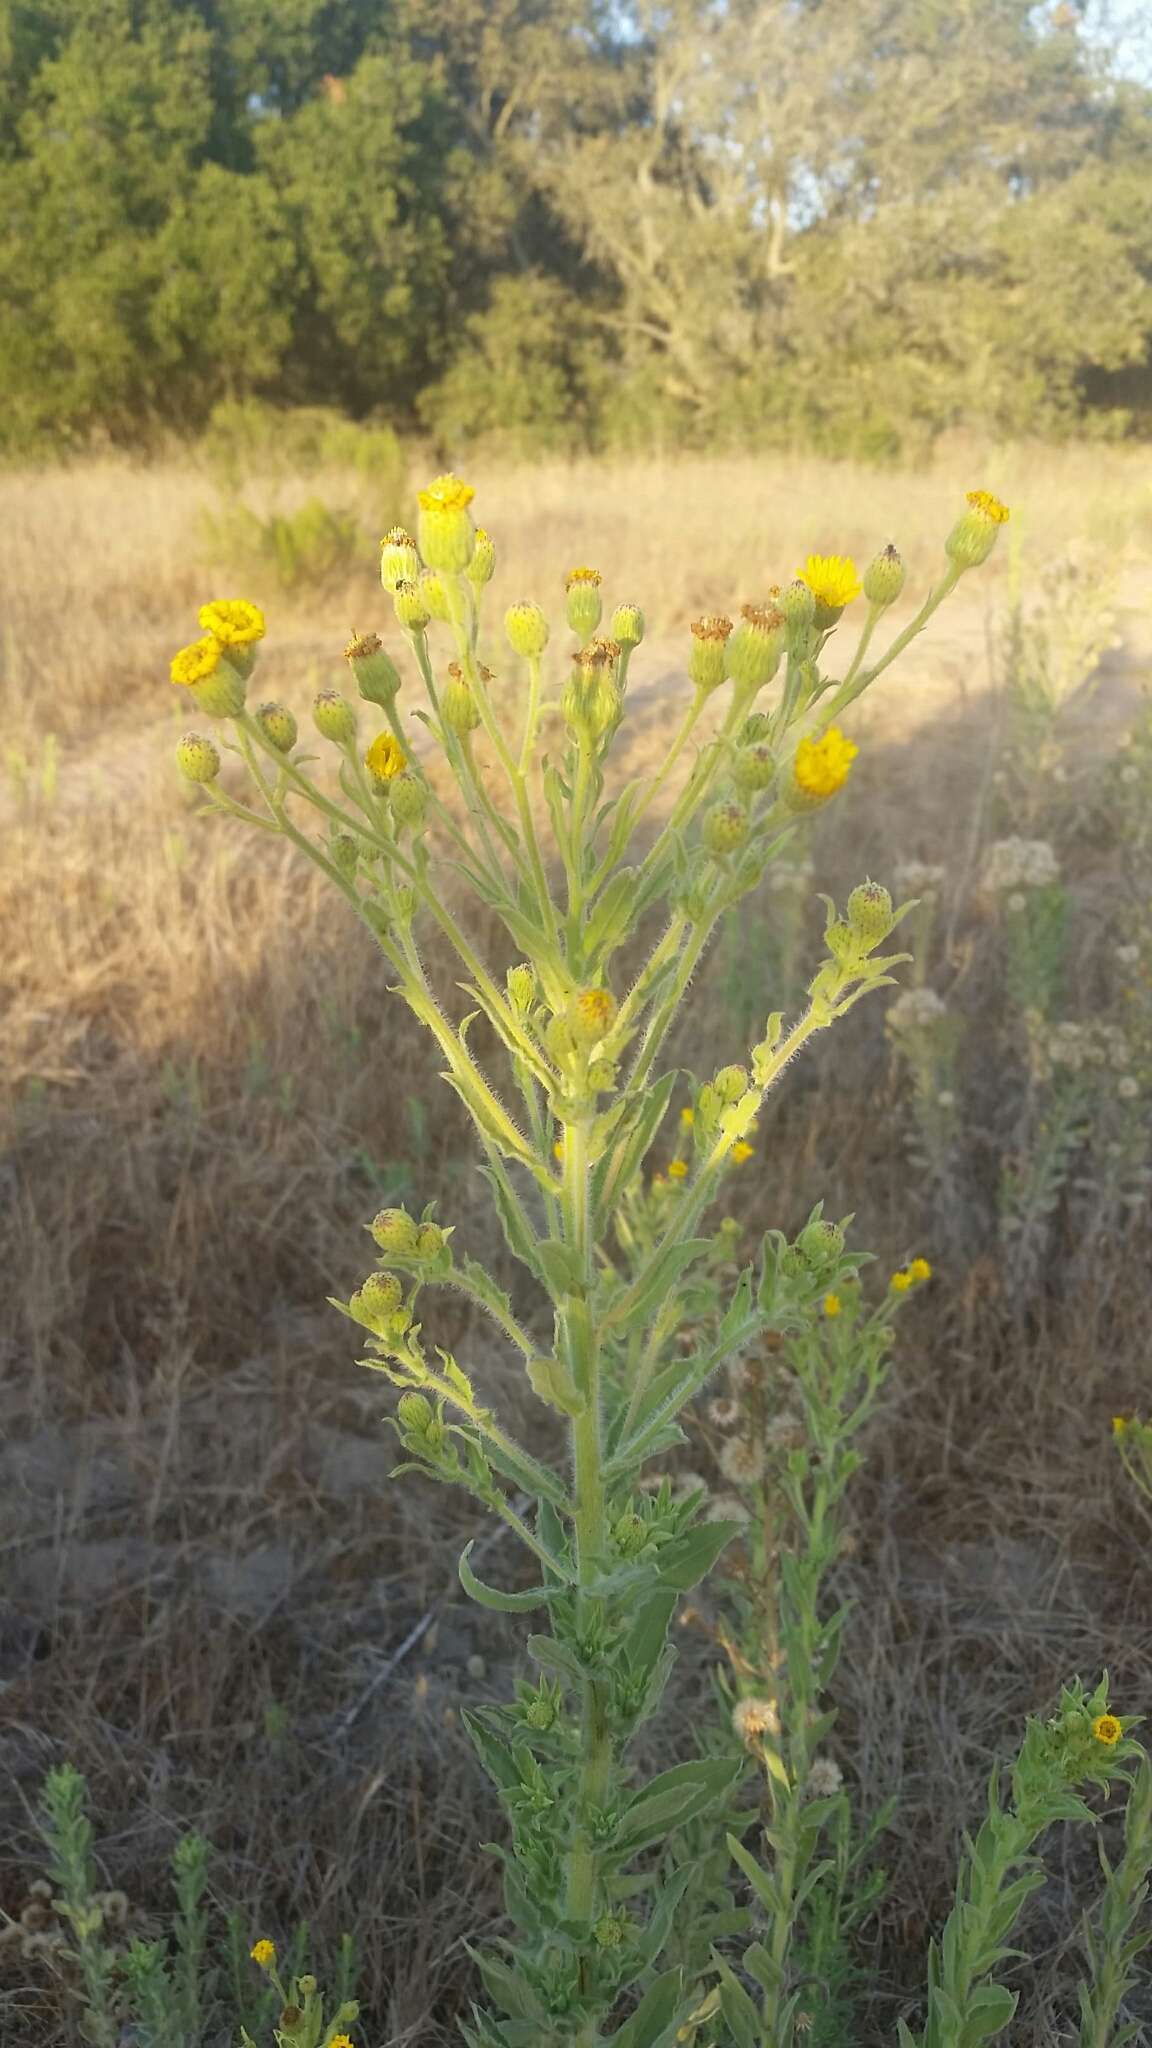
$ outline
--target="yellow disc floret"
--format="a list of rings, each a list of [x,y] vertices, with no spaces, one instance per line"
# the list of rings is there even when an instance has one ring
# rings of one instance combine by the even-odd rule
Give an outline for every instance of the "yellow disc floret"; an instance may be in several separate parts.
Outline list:
[[[418,500],[421,510],[428,512],[453,512],[466,510],[475,496],[475,489],[450,472],[436,478],[429,486],[418,493]]]
[[[402,773],[407,764],[403,750],[394,736],[389,731],[378,735],[365,754],[365,764],[374,778],[383,783],[389,782]]]
[[[846,781],[851,765],[860,750],[834,725],[818,739],[805,738],[800,741],[792,766],[793,795],[803,807],[823,802],[836,793]]]
[[[824,1297],[822,1305],[825,1316],[833,1319],[841,1314],[842,1307],[842,1301],[840,1296],[834,1293],[829,1293]]]
[[[266,630],[264,614],[254,603],[241,599],[212,601],[202,606],[198,614],[200,626],[226,647],[246,647],[263,638]]]
[[[1110,1714],[1105,1714],[1096,1718],[1092,1724],[1092,1734],[1097,1741],[1109,1747],[1114,1746],[1120,1739],[1123,1733],[1122,1725],[1116,1717]]]
[[[928,1281],[932,1275],[932,1267],[929,1261],[919,1256],[911,1262],[907,1270],[911,1282],[917,1285]]]
[[[223,653],[222,644],[215,634],[208,632],[200,639],[181,649],[172,659],[170,666],[171,681],[176,684],[191,687],[208,679],[217,672]]]
[[[256,1942],[250,1952],[251,1959],[257,1963],[261,1968],[269,1969],[276,1959],[276,1948],[274,1943],[267,1939],[261,1939]]]

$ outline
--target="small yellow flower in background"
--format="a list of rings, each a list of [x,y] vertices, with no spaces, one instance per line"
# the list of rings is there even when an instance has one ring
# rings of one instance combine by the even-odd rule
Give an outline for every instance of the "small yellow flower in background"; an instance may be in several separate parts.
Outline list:
[[[1011,515],[1008,507],[993,494],[985,490],[972,490],[965,495],[969,506],[995,524],[1002,524],[1008,521]]]
[[[688,1176],[689,1168],[686,1162],[680,1159],[671,1161],[667,1170],[669,1178],[683,1180]]]
[[[555,1141],[553,1145],[553,1156],[559,1163],[563,1163],[565,1155],[565,1146],[562,1138]]]
[[[892,1274],[889,1285],[891,1291],[898,1294],[902,1294],[910,1289],[913,1283],[909,1272],[902,1270]]]
[[[921,1257],[913,1260],[907,1269],[910,1281],[914,1284],[922,1284],[931,1278],[933,1269],[929,1261]]]
[[[213,676],[219,666],[223,653],[222,643],[213,633],[206,633],[202,638],[181,649],[172,659],[170,666],[171,681],[175,684],[190,687]]]
[[[732,1147],[731,1158],[734,1164],[739,1165],[745,1163],[754,1156],[755,1148],[744,1140],[740,1140]]]
[[[1131,1426],[1131,1418],[1120,1415],[1112,1417],[1112,1431],[1114,1438],[1118,1439],[1124,1436]]]
[[[851,765],[860,750],[834,725],[819,739],[805,738],[800,741],[792,766],[794,793],[804,805],[821,803],[836,793],[846,781]]]
[[[812,592],[817,604],[837,613],[860,594],[862,586],[855,562],[848,557],[809,554],[803,568],[797,571],[797,575]]]
[[[842,1308],[842,1301],[840,1295],[833,1293],[829,1293],[824,1297],[822,1305],[825,1316],[833,1319],[841,1314]]]
[[[380,782],[388,782],[400,774],[406,766],[406,756],[393,734],[386,732],[378,735],[364,755],[365,764],[373,776]]]
[[[210,601],[201,607],[198,616],[201,627],[216,638],[222,645],[230,647],[246,647],[264,637],[266,628],[264,614],[255,604],[246,599]]]
[[[336,2036],[332,2037],[328,2044],[328,2048],[355,2048],[349,2036],[343,2033]]]
[[[257,1941],[250,1952],[251,1959],[257,1963],[260,1968],[269,1969],[276,1959],[276,1950],[275,1945],[271,1940],[262,1939]]]
[[[691,1107],[685,1107],[680,1112],[680,1123],[686,1127],[690,1127],[694,1124],[695,1118],[695,1110]]]
[[[1092,1724],[1092,1734],[1095,1739],[1106,1746],[1114,1746],[1121,1738],[1123,1731],[1120,1721],[1114,1715],[1106,1714],[1096,1718]]]

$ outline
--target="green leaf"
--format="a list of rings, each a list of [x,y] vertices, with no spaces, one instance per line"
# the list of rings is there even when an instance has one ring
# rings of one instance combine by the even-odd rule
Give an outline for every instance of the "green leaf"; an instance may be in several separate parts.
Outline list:
[[[593,1179],[597,1205],[603,1211],[608,1211],[636,1175],[663,1119],[678,1078],[677,1069],[662,1076],[644,1096],[628,1123],[596,1168]]]
[[[587,1399],[576,1386],[564,1364],[554,1356],[540,1355],[526,1361],[527,1378],[538,1398],[557,1411],[574,1418],[587,1410]]]
[[[488,1994],[498,2006],[515,2018],[531,2020],[542,2027],[547,2017],[545,2008],[520,1973],[491,1953],[476,1950],[466,1941],[464,1946],[478,1969]]]
[[[566,1644],[552,1637],[532,1633],[527,1639],[526,1647],[530,1656],[543,1668],[553,1670],[579,1683],[583,1683],[587,1673],[573,1650]]]
[[[510,1199],[501,1178],[488,1167],[484,1166],[479,1169],[492,1190],[495,1207],[507,1242],[514,1255],[539,1279],[541,1275],[536,1255],[536,1244],[523,1212],[517,1203]]]
[[[614,1846],[621,1856],[630,1856],[653,1843],[663,1840],[668,1833],[707,1810],[727,1793],[744,1770],[744,1761],[724,1759],[697,1759],[662,1772],[634,1797],[622,1817]]]
[[[978,2048],[980,2044],[992,2039],[1010,2023],[1015,2013],[1019,1996],[1002,1985],[988,1984],[976,1987],[969,1995],[964,2010],[958,2048]]]
[[[714,1242],[708,1238],[695,1238],[668,1245],[653,1258],[640,1278],[626,1293],[624,1313],[615,1317],[622,1332],[629,1332],[646,1324],[653,1309],[664,1307],[682,1275],[695,1261],[712,1251]]]
[[[724,2018],[733,2035],[738,2048],[761,2048],[762,2028],[755,2004],[722,1957],[713,1951],[713,1962],[719,1972],[721,2009]]]
[[[474,1546],[471,1540],[460,1555],[458,1571],[462,1587],[475,1602],[489,1609],[505,1612],[524,1612],[547,1604],[556,1597],[558,1588],[541,1586],[514,1592],[507,1592],[490,1587],[479,1580],[472,1571],[468,1561],[469,1554]]]
[[[471,1709],[463,1709],[461,1717],[486,1773],[499,1790],[508,1791],[520,1786],[521,1778],[513,1748],[485,1722],[479,1713]]]
[[[683,1990],[682,1971],[673,1968],[657,1978],[647,1991],[633,2015],[612,2037],[612,2048],[664,2048],[673,2040],[680,2019]]]
[[[727,1521],[713,1521],[698,1525],[666,1545],[659,1554],[659,1573],[661,1582],[683,1592],[688,1591],[707,1575],[726,1546],[741,1530],[741,1524]]]
[[[670,1623],[677,1603],[677,1592],[662,1585],[649,1592],[639,1605],[623,1646],[631,1669],[639,1673],[652,1673],[666,1642]]]
[[[583,1295],[586,1285],[584,1271],[579,1255],[573,1247],[557,1239],[547,1238],[537,1241],[535,1248],[536,1261],[554,1298]]]

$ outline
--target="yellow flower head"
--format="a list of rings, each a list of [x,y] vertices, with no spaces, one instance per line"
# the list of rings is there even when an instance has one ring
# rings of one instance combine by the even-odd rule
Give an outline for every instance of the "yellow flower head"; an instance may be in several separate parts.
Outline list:
[[[842,1307],[842,1301],[840,1296],[834,1293],[829,1293],[824,1297],[822,1305],[825,1316],[833,1319],[841,1314]]]
[[[669,1163],[667,1171],[670,1178],[677,1180],[683,1180],[688,1176],[689,1168],[686,1162],[681,1159],[676,1159]]]
[[[1118,1439],[1123,1437],[1131,1426],[1130,1418],[1121,1415],[1117,1415],[1112,1417],[1112,1431],[1114,1438]]]
[[[328,2048],[353,2048],[353,2043],[348,2035],[343,2033],[332,2037],[328,2044]]]
[[[680,1112],[680,1123],[686,1127],[690,1127],[694,1124],[695,1118],[695,1110],[691,1106],[683,1108]]]
[[[985,490],[973,490],[966,494],[967,503],[971,508],[994,524],[999,525],[1007,522],[1010,517],[1010,510],[993,494]]]
[[[219,665],[223,651],[221,641],[212,633],[206,633],[203,637],[180,650],[173,658],[169,667],[172,683],[190,687],[213,676]]]
[[[270,1968],[276,1959],[276,1950],[275,1945],[271,1940],[262,1939],[257,1941],[250,1952],[251,1959],[264,1969]]]
[[[889,1283],[891,1291],[897,1294],[902,1294],[910,1289],[913,1284],[909,1271],[900,1270],[892,1275]]]
[[[208,602],[199,611],[199,623],[206,632],[212,634],[222,645],[230,647],[248,647],[265,636],[265,618],[259,607],[247,600],[236,599]]]
[[[365,764],[373,776],[380,782],[389,782],[406,768],[406,758],[398,742],[389,731],[378,735],[365,754]]]
[[[812,592],[818,604],[823,605],[830,611],[840,611],[860,594],[862,586],[855,563],[851,558],[810,554],[804,567],[796,573]]]
[[[1121,1738],[1123,1731],[1120,1721],[1110,1713],[1097,1717],[1092,1724],[1092,1734],[1097,1741],[1109,1747],[1114,1746]]]
[[[563,1163],[565,1155],[565,1147],[563,1139],[561,1138],[555,1141],[553,1145],[553,1155],[558,1163]]]
[[[740,1139],[731,1149],[731,1158],[734,1164],[739,1165],[745,1163],[754,1156],[755,1147]]]
[[[907,1269],[910,1281],[914,1284],[922,1284],[931,1278],[933,1270],[929,1261],[921,1257],[913,1260]]]
[[[427,512],[456,512],[466,510],[476,494],[473,488],[451,473],[447,473],[438,477],[425,489],[418,492],[418,501],[421,509]]]
[[[805,738],[800,741],[793,764],[793,778],[797,790],[806,800],[820,802],[834,795],[846,781],[851,764],[860,750],[834,725],[819,739]]]
[[[574,584],[587,584],[597,588],[603,580],[602,573],[593,568],[582,566],[572,569],[565,577],[565,589],[570,590]]]

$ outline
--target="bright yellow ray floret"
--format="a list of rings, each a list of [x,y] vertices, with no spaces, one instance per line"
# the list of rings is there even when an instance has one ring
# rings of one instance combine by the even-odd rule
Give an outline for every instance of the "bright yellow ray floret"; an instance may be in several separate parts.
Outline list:
[[[797,571],[798,576],[812,592],[817,601],[832,610],[842,609],[859,595],[862,587],[855,562],[849,557],[809,554],[803,568]]]
[[[190,687],[211,677],[219,667],[223,651],[220,640],[209,631],[200,639],[181,649],[172,659],[170,666],[171,679],[173,683]]]
[[[836,793],[846,780],[852,763],[860,750],[836,727],[832,727],[818,739],[806,738],[799,743],[793,765],[793,776],[798,789],[807,797],[822,800]]]

